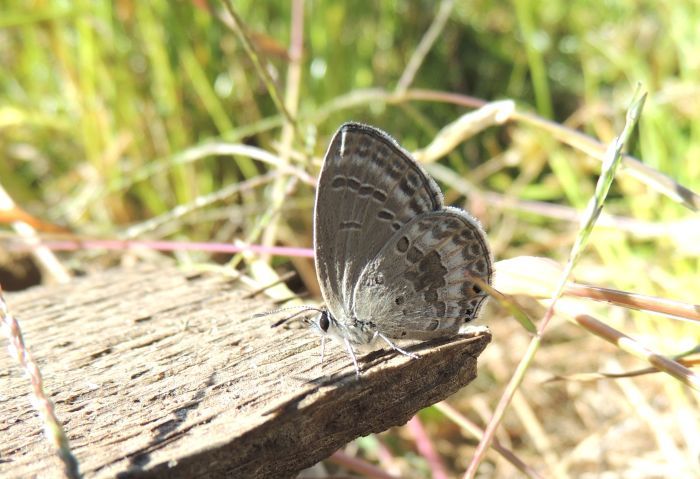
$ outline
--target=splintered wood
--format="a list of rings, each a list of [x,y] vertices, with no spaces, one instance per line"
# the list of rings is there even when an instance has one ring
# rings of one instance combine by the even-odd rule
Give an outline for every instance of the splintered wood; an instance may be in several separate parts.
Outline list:
[[[11,311],[20,321],[26,343],[43,373],[45,390],[56,407],[84,477],[289,477],[321,460],[354,438],[404,423],[419,410],[449,396],[476,378],[476,359],[491,339],[489,333],[459,336],[450,341],[423,343],[409,349],[421,356],[416,361],[386,349],[360,357],[361,379],[357,381],[350,358],[336,342],[328,343],[324,367],[319,364],[319,338],[312,330],[297,323],[286,327],[270,328],[276,318],[252,318],[254,313],[275,308],[261,298],[249,299],[238,283],[208,274],[185,273],[174,268],[142,267],[136,270],[120,269],[78,279],[67,285],[40,287],[6,296]],[[29,380],[3,350],[4,360],[0,375],[0,477],[60,477],[63,469],[43,434],[41,421],[32,406]]]

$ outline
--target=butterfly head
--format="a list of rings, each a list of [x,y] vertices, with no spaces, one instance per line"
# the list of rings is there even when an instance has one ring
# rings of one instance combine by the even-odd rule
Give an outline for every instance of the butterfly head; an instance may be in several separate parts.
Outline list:
[[[327,309],[323,308],[320,311],[318,316],[313,324],[318,331],[323,335],[333,336],[341,339],[345,336],[342,332],[342,329],[338,322]]]
[[[312,323],[314,327],[324,338],[330,336],[337,340],[342,344],[349,344],[364,351],[370,351],[374,348],[368,347],[375,340],[377,335],[375,331],[367,328],[361,322],[355,321],[351,323],[352,327],[346,325],[350,322],[337,319],[328,309],[323,308]]]

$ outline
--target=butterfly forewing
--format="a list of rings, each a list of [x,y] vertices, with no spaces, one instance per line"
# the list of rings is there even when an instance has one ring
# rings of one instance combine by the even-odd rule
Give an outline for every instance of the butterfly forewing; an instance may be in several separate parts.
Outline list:
[[[319,179],[316,198],[314,222],[314,241],[316,268],[324,300],[332,315],[340,322],[351,321],[353,293],[363,269],[373,260],[392,237],[415,217],[428,212],[443,210],[442,199],[438,186],[408,154],[389,136],[377,129],[354,123],[345,123],[336,133],[326,154]]]
[[[477,221],[460,209],[446,208],[440,211],[426,213],[419,215],[392,236],[373,261],[368,264],[360,278],[355,292],[354,313],[360,323],[374,323],[382,334],[390,338],[426,339],[455,334],[462,325],[474,319],[488,296],[473,280],[475,276],[490,284],[492,276],[492,262],[484,234]]]

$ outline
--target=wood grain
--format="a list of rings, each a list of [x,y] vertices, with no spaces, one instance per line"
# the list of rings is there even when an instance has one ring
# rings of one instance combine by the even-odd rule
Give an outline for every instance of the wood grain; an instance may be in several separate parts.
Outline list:
[[[45,384],[85,477],[290,477],[326,457],[356,437],[404,423],[420,409],[448,397],[476,377],[476,358],[491,340],[490,334],[464,335],[442,343],[424,343],[408,348],[421,356],[416,361],[390,351],[379,351],[360,358],[362,377],[357,381],[351,362],[341,347],[329,342],[324,366],[319,365],[319,338],[305,327],[271,328],[272,318],[252,318],[253,313],[273,309],[261,299],[249,299],[240,284],[211,274],[185,273],[171,266],[113,270],[75,280],[67,285],[40,287],[6,296],[12,312],[20,320],[24,337],[42,371]],[[42,433],[42,424],[31,406],[29,381],[3,351],[0,387],[0,477],[60,477],[62,469]]]

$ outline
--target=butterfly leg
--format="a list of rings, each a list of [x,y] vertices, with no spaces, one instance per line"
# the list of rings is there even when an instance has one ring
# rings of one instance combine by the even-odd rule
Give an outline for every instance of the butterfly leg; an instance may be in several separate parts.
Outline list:
[[[391,348],[397,351],[402,354],[412,358],[413,359],[417,359],[420,357],[414,353],[409,352],[399,347],[392,342],[392,341],[382,334],[378,332],[375,332],[375,336],[377,336],[384,340]]]
[[[326,336],[321,336],[321,352],[320,359],[321,367],[323,364],[325,349]]]
[[[346,338],[348,337],[344,338],[344,342],[348,351],[348,352],[351,357],[356,372],[356,376],[359,380],[360,376],[360,372],[357,361],[355,353],[352,347],[348,338]]]

